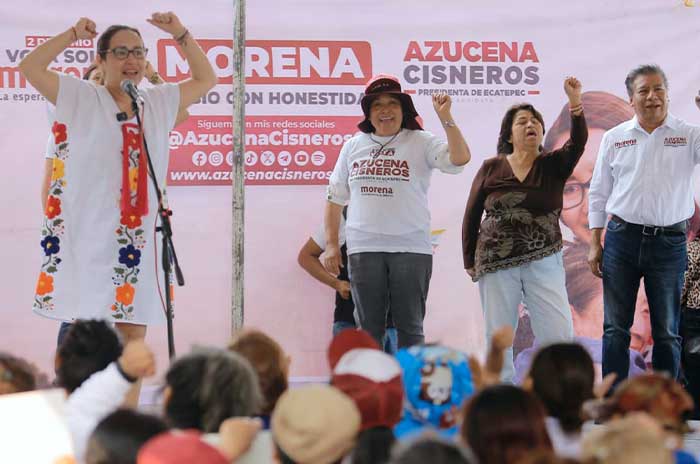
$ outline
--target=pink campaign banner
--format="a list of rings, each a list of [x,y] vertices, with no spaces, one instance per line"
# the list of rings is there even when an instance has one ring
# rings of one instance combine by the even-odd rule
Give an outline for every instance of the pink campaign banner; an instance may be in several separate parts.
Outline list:
[[[246,118],[245,185],[326,185],[342,146],[356,131],[357,118],[344,116],[251,116]],[[189,185],[231,185],[231,167],[233,163],[232,141],[232,122],[230,116],[192,116],[171,132],[170,139],[171,157],[167,183],[172,186]]]
[[[427,340],[441,342],[470,353],[483,354],[485,346],[479,291],[462,267],[461,220],[472,179],[484,159],[494,155],[501,118],[510,105],[529,101],[545,116],[545,145],[559,146],[567,139],[556,124],[567,100],[562,87],[565,76],[574,75],[582,81],[590,134],[585,153],[573,175],[560,222],[564,237],[567,286],[576,335],[595,344],[602,335],[602,284],[587,270],[586,255],[590,236],[587,220],[587,187],[603,131],[633,116],[623,82],[628,71],[640,63],[658,63],[669,75],[670,112],[692,123],[700,123],[700,113],[692,100],[700,88],[700,68],[692,64],[697,57],[700,8],[663,0],[563,2],[536,0],[530,3],[447,0],[439,4],[375,2],[370,10],[355,3],[302,0],[294,2],[247,2],[246,129],[245,321],[277,338],[292,358],[291,373],[294,378],[320,378],[327,374],[325,351],[331,336],[333,291],[312,279],[297,264],[297,252],[322,223],[326,184],[344,141],[355,133],[363,115],[359,104],[365,83],[376,73],[395,74],[412,97],[426,130],[445,137],[429,98],[435,92],[447,92],[453,99],[452,113],[471,149],[473,157],[460,176],[432,175],[429,199],[436,244],[425,325]],[[26,3],[10,0],[0,5],[4,26],[0,31],[0,123],[4,175],[0,187],[0,291],[4,308],[0,313],[0,349],[24,356],[51,373],[58,323],[30,312],[42,258],[40,190],[49,127],[47,103],[19,73],[18,62],[42,41],[71,27],[81,15],[92,18],[99,32],[118,22],[140,28],[153,67],[170,83],[187,78],[189,70],[175,43],[146,22],[154,7],[134,0],[112,4],[35,0],[28,15]],[[197,3],[176,0],[167,4],[201,43],[220,81],[200,102],[189,107],[190,118],[172,130],[167,194],[173,215],[174,239],[187,284],[175,290],[175,337],[179,354],[196,345],[225,345],[230,335],[231,268],[232,60],[234,2],[217,0]],[[50,67],[79,77],[95,58],[95,41],[80,41],[62,52]],[[641,291],[631,346],[648,362],[651,344],[646,298]],[[167,366],[165,327],[151,326],[146,340],[155,348],[161,370]],[[522,353],[533,341],[524,318],[515,350]]]

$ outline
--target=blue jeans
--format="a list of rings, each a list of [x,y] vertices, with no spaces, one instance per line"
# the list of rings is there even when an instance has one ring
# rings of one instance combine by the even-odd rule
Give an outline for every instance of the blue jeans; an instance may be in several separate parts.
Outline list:
[[[627,377],[629,361],[630,329],[633,323],[636,301],[641,279],[643,278],[649,306],[654,345],[652,357],[653,369],[668,372],[674,379],[678,378],[681,349],[681,340],[679,336],[680,300],[687,260],[686,241],[685,233],[657,231],[656,235],[649,229],[643,231],[642,227],[612,219],[608,222],[604,246],[602,263],[604,296],[603,374],[617,373],[616,385]]]
[[[505,325],[510,325],[515,331],[519,318],[519,306],[522,301],[528,308],[532,330],[539,345],[545,345],[558,342],[570,342],[573,338],[572,318],[566,290],[562,251],[515,267],[503,269],[483,275],[478,282],[485,323],[487,343],[489,344],[494,331]],[[513,359],[513,348],[509,347],[504,353],[504,363],[501,373],[501,380],[511,383],[516,379]]]
[[[398,350],[398,341],[396,328],[392,327],[386,329],[383,346],[383,350],[388,354],[395,355]],[[333,335],[334,337],[343,330],[350,329],[354,329],[357,327],[354,323],[342,321],[333,322]]]

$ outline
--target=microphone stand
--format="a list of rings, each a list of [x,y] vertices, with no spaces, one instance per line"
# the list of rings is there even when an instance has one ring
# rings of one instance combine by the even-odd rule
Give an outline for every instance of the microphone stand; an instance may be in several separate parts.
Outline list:
[[[172,239],[172,230],[170,218],[172,211],[163,204],[163,197],[156,178],[142,123],[137,99],[133,95],[129,94],[132,100],[132,109],[136,116],[139,130],[143,135],[144,147],[148,164],[148,171],[157,197],[158,207],[158,216],[160,219],[160,226],[155,229],[161,233],[162,243],[162,265],[164,281],[168,346],[169,357],[172,362],[175,356],[173,324],[173,315],[174,317],[170,288],[170,280],[172,271],[171,262],[174,266],[176,280],[179,286],[183,286],[185,282],[176,254]]]

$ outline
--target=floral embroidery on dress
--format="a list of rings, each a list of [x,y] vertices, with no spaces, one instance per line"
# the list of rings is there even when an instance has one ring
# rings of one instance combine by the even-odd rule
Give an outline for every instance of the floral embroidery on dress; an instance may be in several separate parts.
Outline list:
[[[54,275],[58,270],[61,260],[59,253],[61,249],[61,238],[65,232],[64,218],[62,218],[61,197],[66,186],[65,175],[65,163],[69,155],[69,145],[66,125],[55,121],[52,127],[55,147],[51,177],[41,233],[42,237],[40,244],[44,253],[44,258],[37,283],[33,308],[40,310],[53,310]]]
[[[117,261],[112,278],[115,289],[115,300],[111,308],[111,314],[114,319],[121,320],[128,320],[133,319],[134,308],[133,304],[143,251],[146,241],[142,220],[142,216],[134,212],[122,211],[119,226],[116,230],[116,240],[119,245]],[[128,165],[128,175],[129,203],[134,206],[137,200],[137,190],[139,170],[139,164],[144,159],[141,155],[143,149],[141,136],[137,124],[124,124],[122,127],[124,147],[123,156],[127,157]]]

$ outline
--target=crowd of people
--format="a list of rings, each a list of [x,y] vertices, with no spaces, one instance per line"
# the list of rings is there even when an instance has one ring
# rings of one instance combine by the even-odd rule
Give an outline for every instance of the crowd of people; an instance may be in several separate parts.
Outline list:
[[[61,321],[53,385],[66,391],[65,424],[71,435],[75,462],[93,464],[214,462],[328,464],[412,463],[416,462],[500,464],[534,463],[697,462],[681,445],[700,390],[700,316],[700,243],[691,220],[698,214],[693,198],[692,171],[700,161],[700,129],[668,113],[667,75],[656,65],[642,65],[630,71],[625,80],[630,105],[600,92],[583,93],[580,80],[569,76],[562,83],[568,102],[545,140],[545,119],[531,103],[509,107],[502,120],[495,156],[484,160],[472,182],[463,220],[462,249],[466,273],[479,287],[488,347],[485,361],[440,344],[426,344],[423,326],[433,264],[428,193],[433,170],[458,175],[473,156],[451,111],[453,103],[447,94],[434,94],[431,100],[445,139],[424,131],[412,99],[395,76],[381,74],[369,80],[361,100],[360,132],[345,143],[329,181],[323,226],[299,251],[299,265],[337,292],[332,341],[328,349],[330,383],[289,387],[289,359],[282,346],[264,332],[245,328],[226,347],[200,348],[176,359],[164,375],[160,415],[137,411],[140,381],[156,373],[154,355],[144,340],[147,325],[163,321],[158,268],[159,252],[152,239],[160,204],[149,178],[163,185],[168,162],[168,132],[217,81],[208,58],[175,13],[154,12],[149,23],[172,36],[189,65],[191,78],[177,84],[163,83],[147,60],[148,51],[137,28],[113,24],[98,36],[97,25],[87,17],[34,49],[19,64],[24,77],[51,103],[52,130],[43,183],[42,262],[34,300],[34,312]],[[97,38],[97,61],[83,81],[48,69],[53,59],[76,40]],[[31,391],[45,384],[28,362],[5,353],[0,356],[0,394]],[[515,330],[527,326],[536,345],[514,352]],[[154,85],[136,95],[133,87],[145,77]],[[559,223],[566,224],[576,237],[566,244]],[[600,145],[594,160],[586,148],[591,137]],[[650,329],[634,330],[636,316]],[[642,280],[647,303],[638,302]]]
[[[197,348],[173,361],[164,376],[159,413],[147,413],[128,406],[127,398],[133,384],[156,373],[155,359],[149,346],[140,339],[122,344],[119,334],[103,320],[79,320],[71,324],[57,352],[55,387],[63,389],[67,395],[64,421],[72,439],[74,454],[69,462],[93,464],[267,463],[330,464],[434,463],[438,464],[597,463],[692,463],[698,461],[683,446],[683,435],[690,430],[686,420],[694,402],[681,385],[663,373],[647,373],[625,380],[611,393],[612,378],[596,384],[593,361],[584,346],[568,342],[551,344],[538,350],[521,387],[500,381],[506,351],[513,341],[513,332],[508,325],[494,332],[485,362],[442,345],[418,345],[402,349],[395,355],[387,354],[367,331],[348,328],[333,338],[326,352],[331,376],[328,384],[289,385],[290,358],[275,340],[259,330],[245,329],[235,335],[227,347]],[[0,353],[0,394],[15,394],[38,389],[37,369],[25,360]]]

